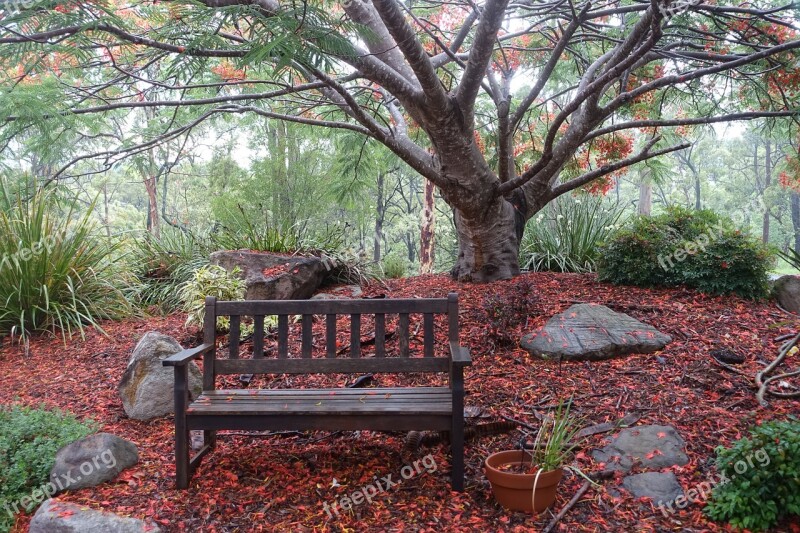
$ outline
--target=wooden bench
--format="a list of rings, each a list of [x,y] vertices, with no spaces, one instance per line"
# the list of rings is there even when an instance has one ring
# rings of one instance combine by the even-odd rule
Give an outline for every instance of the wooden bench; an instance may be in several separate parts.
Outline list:
[[[451,482],[453,490],[462,491],[464,482],[463,436],[464,366],[471,364],[469,350],[459,345],[458,296],[451,292],[446,299],[389,299],[270,301],[218,301],[212,297],[205,298],[204,344],[180,352],[164,360],[163,365],[174,367],[176,484],[179,489],[187,488],[192,473],[205,455],[215,447],[216,430],[358,430],[395,431],[428,430],[448,431],[452,458]],[[284,389],[216,389],[217,376],[243,374],[312,374],[316,373],[445,373],[447,385],[429,387]],[[201,355],[203,362],[203,393],[191,403],[189,398],[188,363]],[[230,331],[227,357],[218,357],[216,323],[219,316],[230,316]],[[446,316],[449,350],[439,350],[447,356],[436,356],[435,319],[436,314]],[[252,355],[240,353],[240,335],[243,317],[253,317]],[[265,347],[264,316],[277,316],[277,346]],[[342,350],[337,345],[337,315],[349,315],[349,341]],[[190,459],[189,430],[204,430],[203,447]],[[324,346],[316,346],[313,329],[316,314],[324,321]],[[374,337],[369,339],[369,351],[362,341],[362,318],[374,324]],[[413,319],[423,336],[422,353],[414,353],[415,338],[410,328]],[[298,330],[300,343],[290,343],[290,332]],[[299,325],[290,325],[295,315],[300,315]],[[393,332],[386,325],[395,325]]]

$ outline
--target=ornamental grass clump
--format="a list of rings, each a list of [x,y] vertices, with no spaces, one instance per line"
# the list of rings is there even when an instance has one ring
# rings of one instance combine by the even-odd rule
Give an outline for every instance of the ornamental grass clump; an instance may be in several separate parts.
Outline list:
[[[99,327],[98,320],[123,317],[131,314],[131,308],[121,288],[127,277],[124,269],[114,263],[112,258],[120,245],[99,234],[92,218],[94,204],[86,208],[73,201],[59,202],[53,194],[38,192],[29,199],[11,198],[4,190],[0,190],[4,206],[0,211],[0,336],[8,335],[26,340],[33,333],[59,330],[65,339],[77,330],[83,335],[85,325]],[[84,214],[77,214],[79,206]]]

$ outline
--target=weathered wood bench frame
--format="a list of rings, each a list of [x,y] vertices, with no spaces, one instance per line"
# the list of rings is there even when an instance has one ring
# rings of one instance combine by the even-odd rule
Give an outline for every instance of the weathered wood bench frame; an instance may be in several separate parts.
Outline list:
[[[451,292],[446,299],[394,299],[267,301],[218,301],[212,297],[205,298],[204,344],[180,352],[164,360],[162,365],[174,367],[176,485],[178,489],[188,488],[190,477],[204,456],[216,446],[216,430],[428,430],[449,431],[452,461],[451,483],[453,490],[463,491],[464,481],[463,437],[464,367],[471,364],[469,350],[459,345],[458,295]],[[413,373],[448,373],[448,387],[422,387],[338,389],[241,389],[215,390],[217,375],[238,374],[380,373]],[[447,314],[449,357],[434,357],[434,314]],[[189,398],[188,363],[201,355],[203,359],[203,393],[192,403]],[[361,315],[375,315],[375,356],[362,357]],[[423,352],[421,357],[410,357],[409,314],[422,314]],[[242,316],[254,317],[253,359],[239,358]],[[350,314],[350,338],[349,357],[339,357],[336,344],[337,316]],[[230,316],[229,358],[217,358],[216,321],[219,316]],[[277,358],[266,358],[264,351],[264,316],[277,316]],[[325,357],[312,357],[314,315],[325,315]],[[291,315],[301,315],[300,358],[289,358],[289,320]],[[399,316],[397,330],[399,356],[388,356],[386,348],[386,314]],[[190,457],[189,430],[203,430],[203,446],[194,457]]]

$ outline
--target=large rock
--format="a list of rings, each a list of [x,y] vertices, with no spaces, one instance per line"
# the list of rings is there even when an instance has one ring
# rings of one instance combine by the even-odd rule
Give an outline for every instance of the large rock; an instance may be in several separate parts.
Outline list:
[[[622,486],[632,494],[636,498],[643,497],[650,498],[657,505],[667,505],[685,494],[677,478],[673,472],[646,472],[625,477],[623,480]]]
[[[648,425],[628,428],[624,429],[617,434],[606,447],[592,451],[593,460],[606,463],[605,470],[613,470],[630,471],[635,464],[647,469],[659,469],[676,465],[685,465],[689,460],[683,450],[685,443],[673,426]]]
[[[785,275],[775,280],[772,291],[774,297],[778,304],[784,309],[793,313],[800,314],[800,276],[789,275]]]
[[[132,518],[123,517],[112,513],[92,510],[80,505],[48,499],[39,508],[31,521],[29,528],[29,533],[85,533],[89,532],[118,533],[153,533],[161,531],[155,524]]]
[[[622,313],[618,313],[602,305],[590,304],[578,304],[572,306],[563,313],[553,316],[544,327],[533,333],[523,336],[520,342],[521,346],[533,355],[544,359],[571,360],[604,360],[629,354],[654,352],[664,348],[671,338],[652,327]]]
[[[65,490],[73,490],[95,486],[113,479],[124,469],[134,465],[138,462],[138,449],[133,443],[108,433],[98,433],[72,443],[61,448],[56,454],[55,463],[50,472],[50,480],[56,493]]]
[[[166,415],[174,412],[174,369],[162,365],[160,361],[184,349],[174,338],[154,331],[145,334],[134,349],[118,388],[126,414],[131,418],[145,420]],[[190,362],[188,367],[191,398],[197,397],[202,392],[202,375],[195,362]]]
[[[293,257],[266,253],[241,251],[221,251],[210,254],[211,263],[222,267],[231,273],[237,266],[241,271],[240,275],[245,281],[246,287],[245,300],[293,300],[310,298],[322,284],[330,270],[329,266],[318,257]]]

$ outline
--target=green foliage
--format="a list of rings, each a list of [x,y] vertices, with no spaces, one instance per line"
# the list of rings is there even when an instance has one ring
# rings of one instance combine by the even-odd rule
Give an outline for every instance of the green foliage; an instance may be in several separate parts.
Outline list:
[[[637,217],[603,247],[598,265],[598,278],[603,281],[647,287],[685,285],[713,295],[733,293],[746,298],[756,299],[766,296],[768,273],[773,257],[771,251],[755,239],[733,228],[730,220],[708,210],[693,211],[681,208],[669,208],[665,213],[654,217]]]
[[[784,260],[793,268],[800,271],[800,253],[796,250],[790,248],[787,252],[779,251],[776,253]]]
[[[121,317],[130,313],[130,307],[118,285],[126,276],[110,259],[117,249],[118,245],[96,235],[92,215],[94,204],[85,209],[74,200],[61,207],[53,195],[41,192],[27,200],[20,197],[13,201],[5,195],[9,210],[0,211],[0,303],[0,335],[8,334],[25,338],[33,332],[60,329],[64,338],[78,329],[83,335],[83,327],[88,324],[96,326],[99,319]],[[77,214],[80,206],[84,211],[82,215]]]
[[[215,265],[207,265],[195,271],[192,279],[182,285],[179,291],[179,295],[183,304],[183,308],[188,314],[186,325],[202,327],[205,314],[205,298],[210,295],[222,300],[243,300],[245,289],[245,282],[238,275],[240,271],[236,267],[231,274],[222,267]],[[217,317],[217,331],[227,331],[230,327],[230,321],[228,317]]]
[[[302,237],[296,226],[286,224],[281,227],[271,226],[265,223],[255,223],[242,216],[238,218],[238,224],[227,226],[213,235],[213,240],[217,248],[228,250],[248,250],[278,253],[292,253],[298,251],[302,248]]]
[[[158,306],[162,312],[167,313],[179,310],[183,303],[179,295],[180,287],[193,278],[195,271],[208,264],[208,257],[212,247],[204,240],[187,233],[170,229],[163,229],[159,238],[154,237],[149,233],[145,233],[140,237],[131,240],[128,260],[138,281],[135,290],[138,302],[145,306]]]
[[[406,276],[409,268],[408,261],[404,258],[397,255],[387,255],[382,259],[381,267],[384,278],[393,279],[398,279]]]
[[[538,298],[535,294],[535,288],[533,282],[523,276],[512,280],[506,289],[491,294],[484,299],[483,308],[486,313],[490,337],[499,344],[504,345],[511,343],[517,336],[516,328],[527,321],[529,315],[534,306],[538,304]]]
[[[95,432],[99,426],[92,421],[81,422],[72,415],[61,411],[12,405],[7,407],[0,407],[0,531],[8,531],[13,524],[13,519],[4,508],[18,502],[20,498],[30,495],[32,490],[39,488],[49,480],[49,474],[54,462],[56,453],[61,447]]]
[[[598,258],[598,246],[606,241],[616,228],[623,211],[619,206],[610,205],[601,198],[583,194],[578,197],[563,196],[552,202],[537,216],[528,221],[520,247],[519,261],[521,268],[537,271],[576,272],[592,272],[596,270],[596,262]]]
[[[566,401],[560,400],[551,417],[544,418],[530,450],[532,467],[540,468],[545,472],[560,468],[568,461],[577,444],[576,436],[582,427],[582,420],[570,414],[572,398]]]
[[[800,422],[793,417],[788,420],[768,422],[750,429],[750,438],[743,438],[735,442],[730,448],[718,447],[716,465],[721,477],[720,483],[714,488],[710,501],[704,511],[712,520],[729,522],[733,526],[754,531],[767,530],[783,518],[800,516]]]

